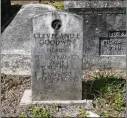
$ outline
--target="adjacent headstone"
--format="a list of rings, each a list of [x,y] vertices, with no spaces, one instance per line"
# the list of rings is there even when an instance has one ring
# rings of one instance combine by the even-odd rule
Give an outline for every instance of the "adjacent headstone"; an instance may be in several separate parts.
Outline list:
[[[73,8],[104,8],[119,7],[126,7],[126,0],[78,0],[80,1],[76,0],[78,1],[74,0],[76,1],[72,0],[73,1],[69,0],[71,1],[64,1],[64,9]]]
[[[32,47],[32,69],[33,67],[32,76],[32,99],[33,101],[54,100],[81,100],[82,98],[82,60],[83,38],[83,28],[82,19],[80,16],[69,13],[63,12],[57,12],[53,11],[55,12],[48,12],[41,15],[36,16],[33,20],[32,41],[31,43]]]
[[[126,32],[124,29],[123,31],[121,30],[119,31],[109,31],[109,36],[107,37],[100,37],[99,42],[99,47],[100,55],[107,55],[111,56],[111,55],[115,56],[116,55],[120,56],[121,55],[125,55],[126,53]]]
[[[84,64],[83,68],[86,70],[105,69],[117,68],[118,69],[125,69],[126,67],[126,46],[125,48],[126,40],[126,8],[71,8],[67,10],[70,12],[76,13],[83,16],[84,21],[83,26],[84,26],[83,30],[84,34],[84,44],[83,48],[84,47],[83,51],[84,55],[83,60],[84,58]]]
[[[55,8],[49,5],[37,4],[30,4],[22,6],[22,7],[15,17],[9,25],[2,34],[2,45],[1,50],[2,48],[1,55],[2,53],[1,68],[1,72],[5,74],[20,75],[31,75],[31,59],[30,61],[31,56],[30,39],[30,31],[32,26],[30,20],[34,15],[40,14],[47,11],[54,11],[55,9]]]

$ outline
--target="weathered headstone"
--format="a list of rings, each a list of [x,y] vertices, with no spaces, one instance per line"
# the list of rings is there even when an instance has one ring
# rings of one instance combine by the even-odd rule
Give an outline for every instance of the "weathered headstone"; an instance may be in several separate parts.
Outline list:
[[[31,43],[32,47],[32,62],[33,67],[32,76],[32,100],[34,101],[51,100],[81,100],[82,98],[82,60],[83,38],[83,29],[82,18],[79,16],[73,14],[62,12],[57,12],[53,11],[55,12],[48,12],[41,15],[36,16],[33,20],[32,41]]]
[[[84,49],[83,48],[84,58],[83,56],[84,62],[84,69],[86,70],[105,69],[117,68],[122,69],[126,68],[126,54],[125,56],[126,49],[125,45],[126,39],[126,8],[71,8],[67,10],[74,13],[76,13],[83,16],[83,23],[84,29],[83,27],[84,38],[83,42],[84,41],[83,45]]]
[[[49,5],[37,4],[30,4],[26,5],[23,5],[22,7],[15,17],[9,25],[2,34],[2,39],[1,44],[2,42],[1,52],[2,56],[1,63],[1,72],[5,74],[20,75],[31,75],[31,59],[30,61],[31,56],[30,39],[30,31],[32,26],[30,20],[34,15],[37,15],[43,13],[47,11],[54,11],[55,9],[55,8]]]

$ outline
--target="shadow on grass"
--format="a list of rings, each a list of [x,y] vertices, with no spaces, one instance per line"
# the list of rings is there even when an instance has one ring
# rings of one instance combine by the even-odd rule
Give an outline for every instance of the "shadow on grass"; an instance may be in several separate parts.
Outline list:
[[[91,99],[91,100],[95,98],[96,96],[96,98],[101,96],[102,95],[103,95],[107,92],[109,92],[119,87],[119,89],[123,87],[124,85],[125,87],[126,81],[126,80],[122,78],[120,78],[113,76],[107,76],[101,75],[98,77],[94,77],[93,80],[89,80],[85,81],[82,82],[82,91],[83,89],[82,95],[82,99]]]
[[[18,11],[19,11],[22,6],[23,5],[12,5],[8,10],[6,13],[2,14],[1,19],[1,27],[2,25],[1,30],[1,34],[3,32],[13,19],[16,15]],[[3,11],[2,10],[2,12],[3,12]]]

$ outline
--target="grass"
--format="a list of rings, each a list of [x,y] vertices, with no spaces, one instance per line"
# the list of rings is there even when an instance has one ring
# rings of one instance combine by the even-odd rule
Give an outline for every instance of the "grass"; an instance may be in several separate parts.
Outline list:
[[[30,117],[37,117],[48,118],[52,118],[52,113],[47,110],[47,109],[43,107],[44,108],[35,107],[33,108],[29,108],[27,112],[27,114],[23,114],[20,116],[21,118]]]
[[[87,118],[89,117],[89,115],[85,110],[80,108],[79,111],[79,117],[84,118],[82,117]]]
[[[120,77],[110,74],[104,72],[102,73],[98,72],[93,76],[91,77],[94,79],[85,81],[85,86],[83,85],[86,89],[87,94],[86,98],[88,99],[92,99],[93,101],[93,105],[94,107],[93,112],[94,112],[103,117],[125,117],[125,110],[126,106],[125,102],[126,96],[125,98],[126,88],[126,80],[121,77]],[[41,117],[44,116],[47,118],[49,118],[53,116],[54,113],[55,115],[55,110],[57,107],[58,106],[54,105],[52,106],[52,110],[47,109],[42,107],[40,108],[36,106],[34,106],[30,111],[28,108],[27,113],[27,117],[28,115],[32,117],[39,116]],[[78,116],[81,117],[88,117],[89,114],[83,109],[79,109],[79,113]],[[30,115],[31,114],[33,115]]]
[[[41,4],[47,4],[53,6],[58,10],[64,10],[64,2],[60,1],[51,2],[49,1],[42,1]]]
[[[101,116],[108,117],[122,117],[125,112],[125,108],[126,106],[125,102],[126,98],[125,96],[126,90],[126,80],[120,77],[120,78],[110,74],[106,73],[97,73],[96,75],[92,77],[93,79],[86,82],[87,92],[87,97],[94,100],[94,111]]]
[[[58,106],[54,104],[50,106],[50,108],[47,107],[43,105],[41,107],[39,104],[39,107],[37,103],[36,105],[30,105],[28,106],[25,114],[21,114],[20,117],[24,118],[25,117],[35,117],[48,118],[52,118],[54,113],[56,112],[57,107]]]

